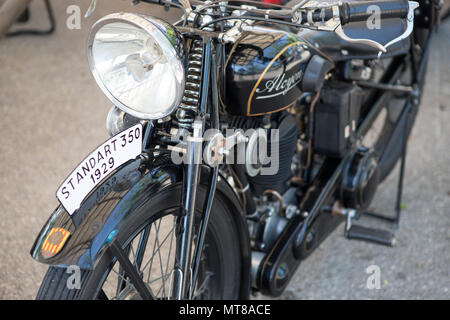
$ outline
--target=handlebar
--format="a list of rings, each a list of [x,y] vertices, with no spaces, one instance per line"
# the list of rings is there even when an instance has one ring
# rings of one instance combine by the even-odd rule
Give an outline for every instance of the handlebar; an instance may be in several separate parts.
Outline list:
[[[346,3],[341,2],[304,6],[308,1],[304,0],[289,10],[282,8],[281,10],[273,9],[267,9],[255,7],[246,7],[247,14],[239,16],[228,16],[214,19],[201,26],[204,27],[225,20],[242,19],[255,20],[286,24],[298,27],[310,27],[326,31],[334,32],[345,41],[364,44],[379,50],[379,56],[382,52],[386,52],[386,48],[395,43],[409,36],[413,29],[414,21],[414,10],[419,6],[418,2],[405,0],[389,0],[361,1]],[[375,15],[380,19],[398,18],[407,20],[407,26],[403,34],[383,45],[373,40],[364,38],[357,39],[348,37],[342,28],[343,25],[353,22],[361,22],[366,21]],[[203,2],[196,0],[140,0],[144,2],[158,4],[162,4],[179,3],[189,12],[191,1],[196,5]],[[231,35],[224,34],[230,39],[234,39],[233,33],[240,32],[241,25],[236,25],[228,31]],[[224,5],[225,7],[236,8],[234,5]]]
[[[365,21],[371,17],[373,13],[371,6],[375,10],[379,10],[380,17],[381,19],[394,18],[406,18],[409,9],[409,5],[407,0],[391,0],[387,1],[369,1],[365,2],[343,3],[340,7],[340,16],[342,25],[352,22],[356,22]]]
[[[140,2],[155,4],[161,5],[165,4],[165,1],[161,0],[140,0]],[[178,5],[181,5],[181,3],[177,0],[171,0],[166,2],[171,3]]]
[[[374,1],[360,1],[348,3],[341,3],[339,6],[339,14],[342,26],[343,25],[353,22],[359,22],[368,20],[373,14],[374,10],[378,10],[381,19],[394,18],[406,18],[408,13],[409,7],[408,0],[378,0]],[[334,16],[332,7],[327,7],[320,10],[316,10],[310,14],[308,18],[308,7],[304,7],[299,9],[302,17],[301,21],[316,22],[328,21]],[[142,2],[162,5],[166,2],[163,0],[140,0]],[[170,0],[169,3],[180,4],[179,0]],[[304,11],[301,9],[307,9]]]
[[[393,0],[383,1],[361,1],[349,3],[343,3],[339,5],[339,15],[342,25],[343,25],[353,22],[359,22],[368,20],[373,14],[375,9],[378,11],[381,19],[394,18],[406,18],[408,13],[409,7],[408,0]],[[307,10],[301,12],[301,21],[314,22],[318,22],[327,21],[333,18],[334,15],[332,6],[316,10],[314,12],[308,13],[308,7],[303,7]]]
[[[321,8],[311,9],[309,6],[298,8],[297,15],[301,17],[300,21],[312,23],[318,23],[330,20],[338,13],[341,25],[345,25],[352,22],[358,22],[367,21],[374,13],[378,13],[380,19],[398,18],[402,19],[407,17],[409,10],[409,4],[408,0],[377,0],[373,1],[361,1],[346,3],[347,2],[328,6]],[[175,5],[182,5],[184,1],[172,0],[167,1],[161,0],[139,0],[142,2],[163,5],[163,4],[172,3]],[[283,17],[279,16],[278,19],[287,20],[291,19],[289,15]],[[271,10],[271,13],[276,14],[277,10]],[[334,12],[337,6],[339,12]],[[250,16],[254,13],[250,12]],[[193,1],[198,3],[200,1]],[[258,17],[261,13],[257,14]]]
[[[148,3],[157,4],[161,4],[161,1],[159,0],[140,0],[140,2]]]

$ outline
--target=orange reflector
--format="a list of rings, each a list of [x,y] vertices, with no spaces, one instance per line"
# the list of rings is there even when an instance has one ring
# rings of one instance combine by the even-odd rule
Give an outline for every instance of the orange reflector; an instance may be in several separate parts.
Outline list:
[[[50,258],[54,256],[61,250],[69,236],[70,236],[70,232],[64,229],[60,228],[52,228],[45,240],[41,248],[42,255],[46,258]]]

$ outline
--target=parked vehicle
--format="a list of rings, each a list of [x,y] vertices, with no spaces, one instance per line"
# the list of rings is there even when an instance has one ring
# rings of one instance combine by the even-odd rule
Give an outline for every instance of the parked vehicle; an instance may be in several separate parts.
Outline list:
[[[376,1],[295,1],[282,5],[253,1],[143,0],[139,2],[181,8],[184,14],[174,25],[153,16],[130,13],[113,13],[99,20],[92,28],[87,45],[89,65],[100,88],[114,104],[107,118],[107,129],[112,137],[87,156],[59,187],[56,194],[60,202],[37,238],[31,251],[33,258],[50,266],[37,295],[37,299],[249,299],[251,291],[278,297],[286,287],[298,267],[339,224],[345,223],[345,237],[391,246],[395,244],[394,232],[354,223],[363,214],[391,221],[394,227],[399,223],[407,138],[413,125],[421,99],[430,40],[439,18],[439,3],[435,1],[380,0]],[[379,184],[385,179],[399,160],[400,166],[395,215],[380,214],[368,211]],[[73,279],[76,267],[80,269],[78,282]],[[96,8],[93,0],[88,15]]]

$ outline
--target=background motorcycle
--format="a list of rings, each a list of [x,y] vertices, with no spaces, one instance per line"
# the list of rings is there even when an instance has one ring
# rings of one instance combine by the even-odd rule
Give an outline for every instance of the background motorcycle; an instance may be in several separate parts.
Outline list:
[[[109,163],[97,157],[99,167],[85,165],[98,150],[79,164],[86,180],[92,179],[94,185],[80,193],[78,201],[64,202],[73,181],[68,178],[57,193],[63,205],[54,212],[33,246],[32,254],[35,259],[51,265],[38,294],[38,298],[248,298],[250,287],[272,296],[280,295],[300,261],[308,256],[339,223],[346,219],[346,236],[393,245],[392,232],[352,226],[351,221],[366,210],[380,182],[388,173],[405,150],[405,142],[417,110],[426,62],[427,46],[436,15],[434,3],[420,8],[423,20],[416,18],[414,32],[411,38],[413,3],[387,1],[302,8],[294,5],[266,12],[266,5],[250,8],[212,3],[202,7],[200,2],[191,13],[189,3],[183,3],[187,15],[172,27],[159,19],[127,14],[107,16],[94,26],[88,45],[88,54],[93,72],[101,88],[120,109],[113,108],[107,118],[111,135],[125,130],[100,147]],[[249,164],[224,166],[200,164],[200,139],[205,128],[280,129],[280,171],[274,176],[258,175],[260,167]],[[114,84],[114,71],[120,72],[124,67],[136,82],[142,82],[153,94],[118,96],[124,82]],[[289,90],[262,99],[258,94],[279,78],[281,70],[286,80],[302,71],[301,81]],[[365,23],[372,14],[367,13],[370,5],[379,5],[383,28],[372,34],[373,39],[360,39],[368,33]],[[124,150],[121,154],[134,155],[119,165],[116,156],[106,154],[106,144],[112,148],[114,139],[125,139],[122,146],[141,147],[136,151]],[[76,264],[82,268],[80,289],[68,289],[66,267]],[[207,153],[219,157],[225,140],[219,136],[203,143]],[[159,90],[151,74],[172,77],[173,90],[168,94]],[[191,161],[185,165],[175,165],[169,160],[172,150],[185,152]],[[144,37],[149,55],[136,55],[135,43],[143,44],[132,37]],[[124,54],[125,49],[127,60],[116,65],[114,59]],[[178,140],[183,131],[191,133],[186,141]],[[254,150],[248,138],[246,149],[251,154]],[[386,51],[385,43],[397,39]],[[266,24],[279,26],[272,30]],[[300,32],[291,28],[304,27]]]

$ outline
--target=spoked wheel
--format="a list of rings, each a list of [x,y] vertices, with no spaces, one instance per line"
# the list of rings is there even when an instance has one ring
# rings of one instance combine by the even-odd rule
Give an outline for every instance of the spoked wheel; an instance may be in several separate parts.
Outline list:
[[[380,181],[384,180],[389,174],[395,166],[402,153],[402,137],[403,131],[399,134],[393,136],[396,127],[401,115],[401,112],[408,98],[408,94],[396,93],[391,93],[390,97],[380,111],[372,125],[364,137],[362,143],[365,147],[372,148],[377,152],[380,157]],[[412,129],[418,110],[418,106],[413,105],[411,111],[407,131],[408,137]],[[400,83],[407,84],[412,82],[412,72],[409,67],[403,74],[400,79]],[[394,144],[388,149],[387,148],[391,137],[393,137]]]
[[[150,223],[124,247],[130,261],[141,276],[150,292],[152,293],[155,299],[169,299],[174,296],[171,294],[172,290],[174,272],[176,243],[178,240],[175,235],[175,231],[177,223],[178,211],[166,213]],[[115,261],[106,278],[97,297],[104,299],[133,300],[141,299],[141,297],[135,288],[132,282],[118,261]],[[192,299],[212,299],[217,296],[215,289],[214,281],[209,281],[214,275],[214,271],[221,273],[217,248],[211,248],[211,244],[207,242],[204,247],[201,262],[200,271],[197,283],[196,288],[192,295]],[[215,241],[210,241],[214,247]],[[195,244],[196,237],[192,241]]]
[[[176,252],[179,211],[179,205],[181,197],[181,185],[176,185],[154,195],[142,206],[134,211],[132,222],[122,228],[117,235],[116,240],[152,295],[154,299],[171,299],[174,272],[177,261]],[[202,253],[195,289],[191,289],[190,299],[236,299],[239,293],[240,273],[240,250],[237,233],[230,212],[221,198],[217,196],[214,203],[206,233],[204,249]],[[71,273],[66,273],[66,268],[50,267],[37,294],[37,299],[109,299],[128,300],[141,299],[141,296],[122,266],[109,249],[102,257],[93,270],[82,270],[79,289],[69,289],[67,284]],[[197,201],[198,208],[194,226],[197,230],[205,193],[201,187]],[[194,236],[193,247],[195,247],[196,237]]]

